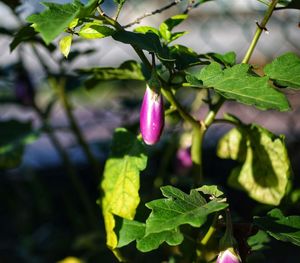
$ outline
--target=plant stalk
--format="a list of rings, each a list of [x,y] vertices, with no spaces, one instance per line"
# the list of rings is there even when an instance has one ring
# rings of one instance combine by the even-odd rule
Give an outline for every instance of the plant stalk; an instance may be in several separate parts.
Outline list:
[[[51,125],[49,124],[48,119],[46,119],[40,109],[34,103],[33,107],[36,113],[40,119],[42,123],[44,130],[63,161],[65,168],[73,186],[76,192],[78,193],[79,199],[85,209],[91,225],[94,228],[97,224],[97,219],[93,211],[88,195],[81,182],[77,175],[76,171],[72,164],[71,160],[58,139],[55,134],[55,132]]]
[[[65,79],[61,79],[57,84],[57,90],[59,98],[62,104],[68,119],[70,123],[70,126],[78,142],[86,156],[87,159],[91,166],[96,177],[97,179],[100,174],[101,169],[100,165],[94,156],[83,135],[76,120],[74,114],[73,116],[72,108],[66,94],[65,89]]]

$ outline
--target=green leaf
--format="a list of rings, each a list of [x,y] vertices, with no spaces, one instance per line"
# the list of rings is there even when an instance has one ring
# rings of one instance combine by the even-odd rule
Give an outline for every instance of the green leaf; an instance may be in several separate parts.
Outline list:
[[[187,31],[182,31],[184,32],[178,32],[172,33],[170,38],[169,43],[176,40],[177,39],[184,35],[188,33]]]
[[[281,86],[286,86],[297,89],[300,89],[300,58],[295,54],[291,52],[288,52],[278,57],[269,64],[264,67],[264,70],[265,74],[277,84]]]
[[[141,239],[137,239],[137,249],[141,251],[142,252],[148,252],[152,250],[156,249],[164,242],[165,242],[171,246],[175,246],[181,244],[184,238],[180,232],[177,228],[172,230],[159,232],[160,233],[152,233],[145,236]]]
[[[225,66],[234,66],[236,63],[236,56],[235,52],[231,51],[224,54],[216,53],[209,53],[202,55],[204,58],[208,58],[221,64]]]
[[[229,184],[233,187],[246,191],[250,197],[262,203],[273,205],[278,205],[285,194],[288,183],[291,173],[291,167],[286,148],[284,143],[284,139],[273,134],[260,126],[254,124],[250,126],[243,126],[232,129],[222,137],[218,144],[217,153],[220,158],[229,158],[244,163],[232,171],[229,180]]]
[[[170,31],[173,31],[171,30],[185,20],[188,16],[187,14],[179,14],[174,16],[173,16],[164,21],[160,26],[160,27],[162,26],[166,28]]]
[[[125,129],[120,128],[115,130],[110,156],[105,165],[104,172],[104,177],[101,186],[104,192],[104,197],[102,200],[102,207],[107,237],[107,244],[112,250],[116,248],[117,244],[117,237],[114,231],[115,224],[114,215],[131,220],[134,218],[135,212],[140,200],[138,192],[140,184],[139,177],[140,172],[145,169],[147,163],[147,159],[144,148],[143,143],[132,134]]]
[[[134,32],[139,33],[140,33],[144,34],[148,32],[151,32],[157,35],[158,36],[159,36],[159,32],[156,28],[149,26],[138,26],[140,27],[136,27],[134,30]]]
[[[142,70],[141,64],[140,64],[135,61],[130,60],[123,63],[118,68],[108,67],[97,67],[86,69],[81,69],[76,71],[80,73],[80,74],[84,75],[88,75],[91,77],[85,82],[85,86],[88,88],[94,87],[95,83],[98,83],[99,81],[110,80],[145,80]]]
[[[214,197],[219,197],[225,194],[220,190],[219,190],[218,186],[214,185],[203,185],[203,186],[196,189],[198,191],[202,192],[204,194],[210,195]]]
[[[125,246],[133,241],[143,238],[145,234],[145,224],[137,221],[133,220],[122,219],[119,229],[117,229],[118,225],[117,225],[115,230],[118,235],[118,243],[117,247],[121,247]]]
[[[183,236],[178,229],[168,231],[164,231],[159,233],[153,233],[145,236],[145,231],[146,225],[140,222],[132,220],[123,219],[119,230],[116,225],[116,233],[118,233],[118,247],[122,247],[136,240],[137,249],[143,252],[147,252],[156,249],[164,242],[168,243],[170,245],[179,245],[183,240]]]
[[[188,224],[194,227],[200,227],[205,223],[208,215],[221,210],[225,209],[228,205],[224,203],[213,200],[207,203],[205,199],[201,196],[199,192],[193,189],[189,195],[176,188],[169,186],[165,186],[160,188],[166,199],[160,199],[152,201],[145,205],[149,208],[153,210],[146,221],[146,236],[152,233],[158,233],[175,229],[181,225]]]
[[[271,109],[276,109],[282,111],[286,111],[290,109],[289,104],[285,96],[271,86],[268,81],[268,77],[258,77],[248,73],[250,65],[244,64],[239,64],[229,68],[222,70],[221,65],[213,61],[211,64],[203,68],[200,72],[192,75],[197,79],[203,81],[205,86],[213,88],[224,97],[228,99],[234,99],[241,103],[249,105],[253,105],[262,110]]]
[[[70,51],[71,46],[72,42],[72,35],[68,35],[64,37],[59,41],[59,48],[62,54],[67,58]]]
[[[176,68],[180,70],[185,69],[194,65],[199,64],[200,61],[199,61],[197,53],[193,50],[192,49],[182,45],[175,45],[170,47],[169,46],[170,56],[171,58],[175,59],[175,62]]]
[[[167,41],[171,41],[172,34],[171,32],[174,27],[178,25],[188,17],[188,15],[184,14],[178,14],[180,15],[171,16],[173,17],[169,18],[162,23],[160,24],[159,31],[161,36]],[[178,32],[181,33],[183,32]],[[175,40],[174,38],[173,40]]]
[[[257,226],[265,231],[270,235],[276,239],[282,241],[286,242],[290,242],[300,247],[300,216],[296,215],[290,216],[284,216],[280,210],[276,208],[272,210],[264,217],[254,217],[254,222]]]
[[[14,168],[21,164],[22,160],[23,153],[25,145],[31,143],[37,139],[38,133],[33,131],[30,122],[20,122],[16,120],[10,120],[6,121],[0,121],[0,169],[9,169]]]
[[[22,27],[15,35],[11,43],[10,44],[10,51],[12,52],[20,43],[32,40],[36,35],[37,34],[33,28],[33,27],[29,25],[25,25],[27,26]]]
[[[116,31],[112,36],[116,41],[120,41],[121,42],[139,47],[141,49],[160,54],[164,57],[163,49],[161,45],[160,41],[157,35],[151,32],[147,32],[146,34],[136,33],[128,31]]]
[[[115,31],[111,28],[106,26],[100,25],[96,22],[89,22],[91,23],[87,23],[82,27],[81,28],[78,33],[81,37],[88,39],[102,38],[113,35]]]
[[[282,5],[281,6],[277,8],[276,6],[276,9],[300,9],[300,4],[299,0],[281,0],[278,5]]]
[[[143,252],[147,252],[156,249],[164,242],[172,246],[178,245],[182,242],[184,238],[179,228],[182,224],[189,224],[195,227],[200,227],[205,223],[208,215],[226,208],[228,204],[215,200],[211,201],[207,203],[197,190],[192,190],[189,195],[174,187],[170,186],[165,186],[160,188],[166,199],[160,199],[152,201],[146,204],[152,211],[145,224],[135,221],[123,220],[123,222],[116,227],[116,232],[118,233],[119,241],[118,248],[128,244],[133,241],[136,240],[137,249]],[[217,189],[212,189],[215,194]],[[220,193],[218,190],[217,195]]]
[[[270,243],[270,239],[267,233],[261,230],[260,230],[254,235],[249,237],[247,240],[248,245],[251,247],[251,251],[256,251],[266,249],[268,246],[269,241]]]
[[[28,17],[27,20],[28,22],[33,23],[35,30],[40,33],[43,40],[48,44],[55,39],[58,35],[64,31],[75,18],[82,18],[87,16],[91,14],[98,4],[99,0],[92,0],[88,2],[85,6],[76,0],[71,3],[64,4],[50,3],[41,3],[47,8],[39,14],[34,14]]]

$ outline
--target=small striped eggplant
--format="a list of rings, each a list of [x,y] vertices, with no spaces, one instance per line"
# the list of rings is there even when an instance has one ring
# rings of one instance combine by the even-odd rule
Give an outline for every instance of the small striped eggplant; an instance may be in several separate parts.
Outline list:
[[[217,262],[215,263],[240,263],[241,261],[239,255],[235,253],[233,249],[231,248],[229,248],[224,251],[220,252],[219,257],[218,255]]]
[[[140,114],[140,128],[143,140],[147,145],[152,145],[158,142],[160,138],[163,129],[164,123],[164,114],[163,99],[161,93],[156,92],[147,85],[142,104]]]

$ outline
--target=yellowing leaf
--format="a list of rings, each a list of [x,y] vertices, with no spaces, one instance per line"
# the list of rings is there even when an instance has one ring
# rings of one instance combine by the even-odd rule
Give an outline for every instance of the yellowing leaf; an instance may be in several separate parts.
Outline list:
[[[79,19],[80,18],[76,18],[72,20],[68,26],[68,28],[74,29],[72,28],[74,28],[78,25]]]
[[[67,257],[62,260],[57,262],[58,263],[83,263],[85,262],[75,257]]]
[[[146,167],[147,159],[142,142],[139,140],[132,134],[125,129],[120,128],[115,131],[111,153],[109,158],[106,163],[104,171],[104,178],[101,185],[104,192],[104,197],[102,201],[102,207],[107,237],[107,244],[113,251],[117,246],[117,237],[114,231],[115,223],[114,215],[131,220],[134,218],[135,212],[140,200],[138,192],[140,183],[139,178],[140,172]]]
[[[237,127],[228,132],[219,142],[217,153],[220,158],[230,158],[244,163],[232,171],[229,180],[229,184],[236,188],[246,191],[250,197],[262,203],[273,205],[278,205],[285,194],[291,172],[291,168],[283,138],[275,135],[263,128],[257,125],[245,126]]]
[[[72,42],[72,35],[70,35],[63,37],[59,42],[59,48],[62,54],[67,58],[70,51],[71,46]]]

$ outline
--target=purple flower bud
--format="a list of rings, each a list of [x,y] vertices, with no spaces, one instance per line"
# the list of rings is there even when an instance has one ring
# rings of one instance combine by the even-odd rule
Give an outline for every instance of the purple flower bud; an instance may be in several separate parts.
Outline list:
[[[218,255],[217,263],[239,263],[241,262],[240,257],[236,254],[232,248],[229,248],[224,251],[220,252],[219,257]]]
[[[163,129],[164,123],[164,113],[163,100],[162,95],[149,88],[148,84],[147,86],[142,103],[140,114],[140,128],[143,140],[146,144],[151,145],[156,143],[159,139]]]
[[[191,157],[190,149],[188,148],[180,148],[177,152],[176,156],[178,161],[179,161],[179,165],[183,168],[189,168],[193,166],[193,163]]]

